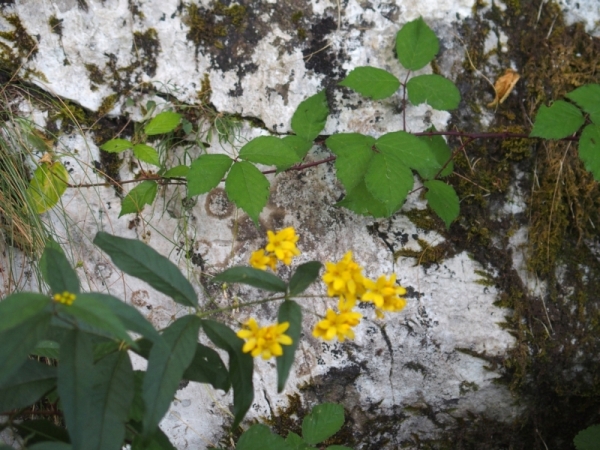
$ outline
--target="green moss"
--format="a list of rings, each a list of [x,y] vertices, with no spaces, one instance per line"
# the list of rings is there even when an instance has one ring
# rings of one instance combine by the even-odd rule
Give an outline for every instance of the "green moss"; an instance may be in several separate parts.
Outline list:
[[[211,9],[202,8],[195,4],[191,4],[185,7],[185,13],[182,19],[183,23],[188,26],[189,29],[186,35],[187,39],[194,43],[197,52],[200,46],[212,46],[220,49],[225,48],[222,39],[234,30],[238,30],[243,27],[247,12],[245,7],[240,5],[233,5],[228,7],[217,1]]]
[[[52,33],[54,33],[61,37],[62,37],[63,30],[63,26],[62,25],[63,19],[58,19],[55,14],[49,17],[48,23]]]
[[[415,258],[417,260],[415,265],[423,265],[426,267],[432,264],[440,264],[446,256],[449,245],[445,242],[436,246],[433,246],[423,239],[418,239],[417,242],[421,250],[416,250],[402,249],[394,252],[394,259],[401,257]]]
[[[88,73],[88,77],[90,81],[90,88],[93,92],[98,89],[98,85],[104,84],[105,82],[103,73],[97,65],[93,64],[83,64]]]
[[[4,17],[10,25],[11,25],[15,28],[11,31],[4,31],[0,32],[0,37],[14,43],[17,53],[19,57],[28,59],[29,58],[36,55],[38,51],[37,45],[37,41],[28,34],[21,21],[17,15],[9,15]]]
[[[300,21],[303,17],[303,12],[301,11],[297,11],[293,13],[291,17],[291,21],[294,25],[298,25]]]
[[[100,117],[104,116],[110,112],[114,107],[120,95],[116,94],[112,94],[104,98],[99,108],[97,113]]]
[[[160,52],[160,44],[157,31],[153,28],[149,28],[144,32],[134,32],[132,49],[138,56],[138,63],[144,71],[147,74],[151,77],[156,74],[157,64],[157,57]]]
[[[475,270],[474,273],[482,277],[479,279],[475,280],[475,283],[485,286],[495,286],[496,282],[495,277],[491,274],[485,271],[481,270]]]

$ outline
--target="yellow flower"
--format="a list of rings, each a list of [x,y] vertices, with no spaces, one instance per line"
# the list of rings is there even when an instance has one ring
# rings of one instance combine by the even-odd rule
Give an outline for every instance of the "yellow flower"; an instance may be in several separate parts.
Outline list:
[[[383,311],[396,312],[401,311],[406,305],[406,299],[399,297],[406,294],[406,289],[396,284],[396,275],[392,274],[387,280],[385,276],[380,276],[376,282],[366,279],[365,284],[367,291],[361,298],[362,301],[369,301],[375,304],[376,308],[376,313],[379,318],[384,318]]]
[[[291,345],[293,341],[289,336],[283,333],[289,328],[289,322],[284,322],[280,324],[275,324],[260,328],[255,319],[251,318],[243,325],[247,328],[238,331],[237,336],[246,340],[242,350],[245,353],[250,353],[254,357],[260,355],[264,360],[268,360],[273,356],[280,356],[284,353],[281,345]]]
[[[277,259],[283,262],[287,265],[291,264],[292,257],[300,255],[300,250],[295,246],[299,238],[296,234],[293,227],[288,227],[276,233],[267,230],[268,243],[265,249],[266,251],[275,255]]]
[[[58,293],[53,296],[53,300],[56,302],[67,305],[71,305],[74,301],[76,299],[76,295],[67,291],[64,291],[64,292],[60,294]]]
[[[269,266],[274,272],[276,265],[277,261],[276,256],[272,254],[266,253],[264,249],[260,249],[252,253],[250,258],[249,263],[252,267],[262,270],[266,270]]]
[[[346,310],[342,310],[339,314],[328,308],[325,319],[318,322],[313,330],[313,337],[320,338],[327,340],[331,340],[336,336],[340,342],[344,342],[345,338],[352,339],[355,337],[352,327],[357,326],[363,314]],[[341,299],[340,304],[343,302]]]
[[[348,251],[344,256],[342,260],[336,264],[329,262],[326,263],[326,271],[322,278],[327,286],[329,296],[333,297],[338,296],[345,301],[344,307],[339,308],[343,310],[350,310],[355,304],[356,298],[361,296],[365,291],[364,283],[365,279],[362,273],[362,267],[352,260],[352,252]]]

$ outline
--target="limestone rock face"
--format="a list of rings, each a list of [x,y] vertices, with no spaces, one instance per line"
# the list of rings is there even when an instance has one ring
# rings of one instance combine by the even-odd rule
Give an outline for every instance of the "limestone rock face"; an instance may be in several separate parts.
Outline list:
[[[256,395],[248,419],[275,415],[288,405],[289,395],[299,393],[307,404],[330,400],[345,405],[356,434],[373,448],[396,448],[418,434],[423,439],[435,437],[442,427],[470,411],[509,422],[518,411],[507,387],[495,382],[500,373],[488,360],[508,354],[516,340],[499,325],[510,311],[493,305],[500,293],[486,276],[493,277],[468,251],[458,249],[428,211],[420,191],[412,192],[401,212],[386,220],[364,217],[334,206],[344,194],[331,163],[269,176],[272,184],[270,200],[260,217],[260,229],[230,202],[221,187],[190,202],[183,187],[161,186],[157,201],[138,216],[119,216],[122,195],[134,186],[123,183],[123,193],[110,184],[67,190],[60,205],[45,216],[79,266],[79,274],[89,289],[111,292],[139,308],[156,327],[164,327],[185,310],[139,281],[123,274],[90,241],[98,230],[144,241],[177,263],[196,285],[202,303],[212,298],[217,306],[261,298],[257,290],[234,286],[218,291],[204,277],[233,265],[246,264],[251,252],[265,245],[265,230],[295,226],[302,255],[295,264],[311,260],[337,261],[350,249],[369,277],[394,273],[408,292],[406,310],[379,321],[368,307],[353,342],[321,342],[311,337],[311,328],[334,302],[326,297],[323,284],[311,288],[311,297],[300,300],[305,309],[304,333],[286,392],[277,395],[275,363],[256,360],[254,380]],[[290,133],[290,120],[299,102],[326,88],[332,112],[323,133],[356,132],[376,136],[403,128],[402,109],[406,108],[406,131],[419,132],[431,126],[444,130],[451,114],[403,104],[401,92],[384,101],[371,101],[335,86],[352,68],[367,65],[384,68],[404,80],[407,74],[394,57],[394,38],[401,25],[421,15],[441,40],[436,70],[454,80],[466,65],[460,23],[471,20],[472,0],[273,1],[263,0],[233,2],[161,0],[17,0],[3,4],[0,31],[28,35],[30,46],[4,40],[22,66],[20,73],[43,91],[102,116],[78,129],[64,127],[55,146],[74,184],[104,184],[108,159],[98,146],[143,117],[148,100],[157,103],[157,112],[183,103],[200,114],[210,104],[219,115],[212,123],[236,116],[210,136],[197,134],[210,153],[235,154],[247,140],[260,135]],[[217,444],[229,422],[232,396],[192,383],[181,389],[161,425],[178,449],[200,449]],[[218,316],[235,329],[252,315],[264,322],[275,321],[277,306],[270,304]],[[52,117],[37,103],[22,96],[17,102],[20,110],[42,126],[60,129],[69,119]],[[165,156],[172,164],[189,163],[202,152],[191,136],[175,153]],[[110,175],[123,182],[140,173],[140,165],[127,154]],[[315,143],[307,161],[318,161],[329,156],[323,144]],[[492,99],[493,91],[482,93],[482,105]],[[422,260],[437,250],[445,257]],[[512,212],[499,211],[498,221]],[[433,72],[429,65],[417,74]],[[518,191],[513,201],[524,203]],[[502,45],[501,35],[492,44]]]

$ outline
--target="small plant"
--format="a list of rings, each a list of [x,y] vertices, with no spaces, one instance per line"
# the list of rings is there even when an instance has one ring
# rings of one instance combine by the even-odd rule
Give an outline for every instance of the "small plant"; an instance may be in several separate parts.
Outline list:
[[[579,432],[574,439],[573,442],[577,450],[596,450],[600,449],[600,425],[593,425]]]

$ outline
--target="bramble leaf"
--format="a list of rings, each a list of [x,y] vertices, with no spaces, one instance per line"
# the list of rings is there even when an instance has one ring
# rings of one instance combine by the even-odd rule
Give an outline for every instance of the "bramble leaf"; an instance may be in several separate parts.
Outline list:
[[[170,111],[164,111],[156,116],[145,126],[144,131],[146,135],[150,136],[167,133],[173,131],[178,125],[181,119],[181,115]]]
[[[344,409],[341,405],[330,403],[324,403],[314,407],[309,415],[305,416],[302,423],[302,436],[305,441],[310,444],[317,444],[327,439],[340,430],[344,423]]]
[[[342,133],[332,135],[326,140],[326,144],[331,151],[337,156],[335,163],[337,177],[344,186],[347,192],[352,191],[355,186],[363,180],[370,161],[374,153],[372,149],[376,141],[375,138],[357,133]]]
[[[156,196],[158,184],[154,181],[146,180],[141,183],[131,190],[122,201],[121,210],[118,217],[131,213],[139,213],[143,210],[144,206],[152,204]]]
[[[409,99],[415,106],[425,102],[435,109],[440,110],[452,110],[457,108],[461,99],[460,93],[455,85],[451,80],[436,74],[431,74],[427,75],[422,75],[411,78],[408,82],[406,87]]]
[[[561,139],[569,136],[575,133],[584,124],[584,117],[580,110],[575,106],[562,100],[557,100],[549,107],[542,105],[539,110],[535,119],[533,128],[529,137],[539,137],[547,139]]]
[[[424,185],[428,190],[425,196],[429,205],[433,210],[445,223],[447,228],[449,228],[451,223],[459,216],[460,208],[459,199],[453,187],[439,180],[424,181]]]
[[[57,161],[48,163],[44,162],[36,168],[26,192],[28,198],[36,212],[40,214],[50,209],[58,202],[68,185],[68,172],[60,162]]]
[[[295,152],[298,157],[300,161],[304,158],[313,145],[313,143],[295,135],[285,136],[282,140],[285,144]]]
[[[385,70],[368,66],[363,67],[358,67],[352,70],[342,81],[338,83],[341,86],[345,86],[350,88],[364,96],[373,98],[375,100],[383,99],[389,97],[395,93],[400,86],[400,81],[393,75]]]
[[[229,156],[221,154],[211,154],[209,155],[202,155],[192,162],[191,166],[186,176],[188,183],[188,192],[187,197],[191,197],[208,192],[219,184],[231,166],[233,161]]]
[[[432,151],[428,148],[427,144],[412,134],[402,131],[386,133],[378,138],[374,146],[382,152],[388,153],[399,159],[402,163],[412,169],[419,171],[423,170],[428,171],[435,170],[439,170],[441,167]]]
[[[179,165],[174,167],[173,167],[162,174],[162,177],[167,178],[171,178],[186,177],[189,171],[190,167],[189,167],[185,165]]]
[[[148,145],[144,144],[136,144],[133,148],[133,152],[135,156],[140,160],[156,166],[161,166],[158,152],[152,147]]]
[[[291,128],[298,136],[307,141],[312,142],[324,128],[329,112],[325,91],[324,90],[316,94],[301,102],[294,113],[291,122]]]
[[[573,442],[577,450],[598,450],[598,444],[600,441],[600,424],[596,424],[586,428],[578,433],[574,438]]]
[[[291,448],[287,442],[280,436],[272,433],[270,429],[266,425],[260,424],[256,424],[249,427],[241,436],[236,446],[236,450],[291,450]]]
[[[586,84],[565,95],[565,96],[574,102],[584,111],[590,115],[590,118],[595,125],[600,125],[600,84]]]
[[[419,139],[427,145],[435,157],[439,165],[439,168],[434,166],[426,167],[422,167],[418,169],[419,175],[424,179],[432,179],[439,171],[442,166],[449,160],[452,155],[452,152],[445,140],[441,135],[433,135],[431,136],[420,136]],[[441,177],[445,177],[451,174],[454,169],[453,161],[450,161],[445,167],[443,171],[440,174]]]
[[[113,153],[119,153],[124,151],[133,147],[133,144],[129,140],[121,139],[111,139],[99,147],[106,152]]]
[[[227,177],[225,185],[225,189],[228,196],[238,207],[245,211],[252,220],[258,225],[258,218],[260,213],[266,204],[269,196],[269,182],[265,176],[252,164],[245,161],[234,163]]]
[[[399,61],[406,69],[413,70],[419,70],[429,63],[439,51],[439,43],[435,34],[428,26],[420,16],[419,18],[405,24],[396,35],[396,51]]]
[[[240,159],[246,160],[255,163],[279,167],[288,167],[300,161],[296,153],[278,137],[270,136],[260,136],[253,139],[243,146],[239,154]]]
[[[586,169],[591,172],[596,181],[600,181],[600,125],[592,124],[585,127],[580,137],[578,150],[580,158],[584,163]]]
[[[369,191],[366,186],[364,178],[349,192],[348,191],[344,198],[335,205],[338,206],[342,206],[358,214],[365,215],[370,215],[376,218],[389,216],[387,209],[384,204],[375,198]]]
[[[387,152],[381,152],[373,156],[365,176],[366,187],[372,195],[384,205],[388,217],[402,206],[408,193],[414,184],[414,179],[411,170],[392,154]]]

